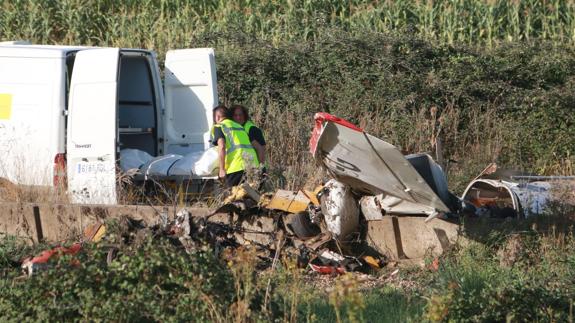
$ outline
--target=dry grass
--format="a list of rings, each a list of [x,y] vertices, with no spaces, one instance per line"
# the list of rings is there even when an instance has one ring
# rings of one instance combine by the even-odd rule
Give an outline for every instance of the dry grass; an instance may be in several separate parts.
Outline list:
[[[60,204],[69,202],[64,188],[53,187],[33,186],[21,185],[17,185],[3,178],[0,178],[0,202],[9,202],[26,203],[30,202],[35,203],[56,203]]]

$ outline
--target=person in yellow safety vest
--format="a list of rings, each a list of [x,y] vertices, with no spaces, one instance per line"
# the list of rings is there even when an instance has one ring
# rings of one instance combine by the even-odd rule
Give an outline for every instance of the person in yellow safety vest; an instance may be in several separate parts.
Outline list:
[[[241,105],[233,105],[230,110],[234,121],[242,125],[247,133],[248,133],[249,139],[252,145],[256,150],[259,163],[263,166],[266,162],[266,142],[261,129],[259,128],[251,121],[247,108]]]
[[[219,177],[225,181],[227,187],[235,186],[241,183],[245,176],[245,170],[250,164],[256,167],[260,165],[259,164],[256,152],[250,142],[248,134],[242,126],[234,121],[228,118],[228,110],[223,106],[217,106],[213,111],[215,124],[213,134],[213,144],[218,146],[219,158]]]

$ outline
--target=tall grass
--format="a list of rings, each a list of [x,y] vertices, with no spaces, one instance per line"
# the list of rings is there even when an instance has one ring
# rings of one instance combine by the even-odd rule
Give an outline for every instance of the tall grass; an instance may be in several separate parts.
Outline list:
[[[503,41],[546,39],[558,43],[573,43],[575,39],[575,0],[528,0],[520,1],[498,0],[397,0],[393,1],[329,0],[267,0],[259,1],[245,0],[235,1],[213,0],[145,0],[141,1],[89,0],[0,0],[0,39],[26,39],[39,43],[68,43],[92,45],[111,45],[152,48],[164,53],[165,49],[187,45],[192,38],[205,32],[218,32],[230,30],[239,30],[276,43],[288,40],[313,40],[327,27],[335,27],[360,35],[366,30],[382,32],[405,30],[424,38],[451,44],[457,43],[476,44],[492,46]]]
[[[574,301],[573,286],[574,265],[573,249],[575,245],[572,228],[572,215],[567,221],[571,226],[559,227],[548,232],[528,230],[508,235],[501,235],[491,243],[485,245],[473,243],[440,260],[440,268],[425,287],[434,290],[428,300],[425,316],[429,321],[472,321],[476,322],[521,321],[572,322]],[[569,214],[561,214],[560,218],[541,218],[532,222],[565,222],[565,218],[569,218]]]

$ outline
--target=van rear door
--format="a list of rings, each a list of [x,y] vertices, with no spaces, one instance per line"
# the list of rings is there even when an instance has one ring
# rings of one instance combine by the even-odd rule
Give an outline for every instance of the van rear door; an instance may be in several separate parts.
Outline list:
[[[73,203],[102,204],[115,204],[117,200],[116,193],[116,176],[117,108],[119,48],[107,48],[105,49],[92,49],[79,51],[76,55],[70,86],[67,138],[67,161],[68,189]]]
[[[198,49],[169,50],[166,55],[165,68],[165,108],[164,129],[165,133],[164,152],[184,155],[190,152],[206,150],[209,146],[210,131],[212,124],[212,110],[218,101],[216,71],[214,50],[210,48],[202,48]]]

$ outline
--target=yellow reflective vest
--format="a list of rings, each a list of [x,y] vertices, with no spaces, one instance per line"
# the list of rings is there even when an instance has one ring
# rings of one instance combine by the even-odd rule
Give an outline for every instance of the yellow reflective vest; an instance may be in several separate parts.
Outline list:
[[[243,126],[245,130],[248,135],[249,138],[249,132],[252,126],[253,127],[256,125],[250,120],[248,120]],[[262,134],[263,136],[263,131]],[[258,160],[259,162],[259,157]],[[260,130],[261,132],[261,129]],[[257,154],[256,155],[257,157]]]
[[[250,165],[256,168],[259,164],[256,152],[250,142],[248,134],[241,125],[229,119],[225,119],[214,127],[220,127],[225,137],[225,148],[226,152],[225,159],[225,166],[226,174],[228,174],[244,170]]]
[[[250,120],[247,120],[249,121],[245,122],[244,126],[243,126],[245,130],[249,137],[249,131],[251,128],[252,127],[256,125]]]

